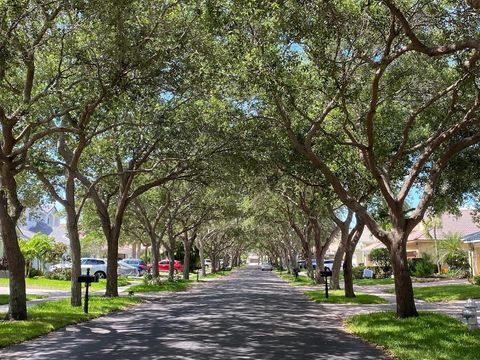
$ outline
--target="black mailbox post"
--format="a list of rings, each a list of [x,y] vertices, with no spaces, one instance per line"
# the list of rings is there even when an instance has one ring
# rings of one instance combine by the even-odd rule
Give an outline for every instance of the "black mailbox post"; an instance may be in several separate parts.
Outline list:
[[[328,267],[324,267],[324,270],[322,271],[320,271],[320,276],[325,278],[325,290],[326,298],[328,298],[328,277],[330,277],[332,276],[332,272]]]
[[[87,269],[87,274],[85,275],[80,275],[78,278],[78,282],[81,283],[85,283],[85,289],[86,287],[85,294],[84,309],[84,313],[88,314],[88,306],[89,292],[88,292],[90,284],[94,282],[98,282],[98,277],[93,275],[90,275],[90,269]]]

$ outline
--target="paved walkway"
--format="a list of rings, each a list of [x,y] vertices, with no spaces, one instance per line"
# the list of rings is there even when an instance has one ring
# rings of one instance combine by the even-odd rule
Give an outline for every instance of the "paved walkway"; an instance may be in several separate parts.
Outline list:
[[[200,283],[188,292],[165,295],[128,311],[110,315],[82,324],[68,327],[40,338],[0,351],[0,359],[167,359],[184,360],[277,359],[285,360],[310,359],[347,360],[352,359],[373,360],[388,359],[383,353],[343,331],[340,320],[346,315],[343,311],[310,302],[299,289],[289,285],[274,274],[254,268],[246,268],[226,277],[207,283]]]
[[[57,300],[68,298],[70,298],[71,294],[69,290],[60,290],[41,288],[27,288],[27,295],[31,294],[43,296],[44,298],[27,301],[27,307],[34,306],[46,301]],[[4,313],[8,312],[9,304],[5,304],[0,306],[0,313]],[[9,287],[0,286],[0,294],[9,294]],[[101,295],[105,294],[105,290],[97,290],[99,291],[90,292],[90,294]],[[125,291],[132,285],[127,285],[129,286],[119,287],[118,289],[120,293]],[[86,289],[82,288],[82,296],[84,296],[84,290]]]

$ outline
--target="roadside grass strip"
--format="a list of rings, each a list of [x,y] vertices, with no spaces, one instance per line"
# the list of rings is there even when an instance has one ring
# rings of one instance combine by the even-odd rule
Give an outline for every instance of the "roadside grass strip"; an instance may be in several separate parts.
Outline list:
[[[417,299],[423,300],[427,302],[444,302],[456,300],[465,300],[470,298],[475,299],[480,299],[480,286],[475,285],[461,284],[453,284],[451,285],[445,285],[422,287],[414,287],[414,297]],[[389,289],[388,292],[393,293],[395,289]],[[480,359],[480,353],[479,356]]]
[[[378,312],[351,316],[343,322],[348,331],[358,336],[368,342],[382,347],[389,353],[399,360],[449,360],[453,359],[472,360],[480,360],[480,329],[470,332],[463,323],[448,316],[431,312],[421,312],[418,318],[397,319],[394,312]]]
[[[67,280],[56,280],[40,277],[36,278],[25,278],[27,289],[41,289],[60,290],[64,290],[68,291],[71,287],[71,281]],[[100,279],[99,282],[92,283],[90,288],[92,291],[96,291],[105,289],[106,285],[106,279]],[[123,277],[119,277],[117,281],[118,281],[118,286],[125,286],[129,284],[128,278]],[[0,286],[9,286],[9,278],[0,278]]]
[[[72,307],[70,304],[70,299],[65,299],[53,301],[47,301],[36,306],[28,309],[28,321],[0,321],[0,347],[3,347],[28,340],[66,326],[86,321],[107,314],[111,312],[123,310],[142,301],[139,297],[124,297],[110,298],[95,296],[89,298],[89,314],[83,314],[83,307]],[[4,314],[0,314],[0,318],[4,318]]]
[[[325,299],[325,291],[315,290],[310,291],[305,291],[305,294],[312,300],[317,303],[323,303],[346,304],[385,304],[389,302],[382,298],[375,295],[360,293],[356,293],[356,298],[346,298],[343,290],[329,290],[329,297]]]
[[[387,285],[394,284],[394,279],[390,278],[377,278],[375,279],[357,279],[353,280],[354,284],[357,285],[361,286],[378,285]]]
[[[200,283],[202,281],[214,280],[213,279],[224,277],[230,275],[231,273],[236,271],[236,269],[233,269],[229,271],[221,271],[214,273],[208,273],[204,276],[203,277],[200,273],[199,279]],[[195,278],[196,280],[196,276],[195,274]]]
[[[187,290],[190,286],[193,280],[178,280],[176,281],[163,281],[157,284],[140,284],[131,286],[127,291],[132,291],[135,293],[158,292],[174,292],[183,291]]]
[[[0,305],[4,305],[9,303],[9,295],[4,294],[0,294]],[[47,296],[35,295],[27,295],[27,301],[38,299],[42,299],[46,297]]]
[[[275,271],[279,277],[289,282],[293,285],[300,286],[309,286],[314,285],[314,282],[309,278],[305,275],[299,275],[297,279],[295,281],[295,277],[291,274],[286,273],[288,272],[283,272],[281,273],[277,271]]]

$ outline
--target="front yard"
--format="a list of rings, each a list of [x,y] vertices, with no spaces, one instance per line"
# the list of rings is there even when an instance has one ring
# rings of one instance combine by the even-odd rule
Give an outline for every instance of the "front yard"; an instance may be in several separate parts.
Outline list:
[[[430,286],[414,287],[414,294],[415,298],[429,302],[441,302],[457,300],[465,300],[470,298],[475,299],[480,299],[480,286],[476,285],[460,284],[453,284],[451,285],[444,285]],[[388,289],[387,291],[394,294],[394,289]]]
[[[305,294],[312,300],[318,303],[324,303],[347,304],[384,304],[388,303],[388,301],[380,297],[373,295],[361,293],[356,292],[356,297],[352,298],[346,298],[344,290],[330,290],[328,300],[325,296],[325,291],[314,290],[312,291],[306,291]]]
[[[453,359],[476,360],[480,359],[480,330],[469,332],[465,324],[448,316],[436,313],[422,312],[418,318],[396,319],[394,312],[379,312],[369,314],[355,315],[349,318],[344,322],[347,330],[370,343],[381,346],[398,360],[449,360]]]
[[[70,290],[71,284],[70,280],[56,280],[40,277],[36,278],[25,278],[27,289],[42,289],[57,290],[66,291]],[[96,291],[105,289],[106,285],[106,279],[100,279],[100,281],[96,283],[92,283],[90,288],[92,291]],[[128,280],[123,277],[118,277],[118,285],[123,286],[128,285]],[[0,286],[5,286],[5,287],[9,285],[9,278],[0,278]]]

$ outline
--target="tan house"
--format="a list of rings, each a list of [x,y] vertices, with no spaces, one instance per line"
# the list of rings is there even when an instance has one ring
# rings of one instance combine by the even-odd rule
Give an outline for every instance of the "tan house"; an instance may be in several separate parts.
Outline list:
[[[462,209],[459,215],[451,214],[442,214],[440,223],[436,228],[432,228],[427,232],[423,223],[421,223],[412,231],[407,242],[407,258],[419,258],[425,253],[435,257],[436,251],[436,243],[445,239],[451,234],[457,233],[461,236],[464,242],[463,248],[468,252],[469,260],[474,275],[480,275],[480,226],[474,222],[473,217],[472,210],[466,209]],[[369,254],[373,249],[378,248],[385,247],[382,243],[377,240],[366,228],[354,254],[354,263],[370,266],[374,265],[369,258]]]

